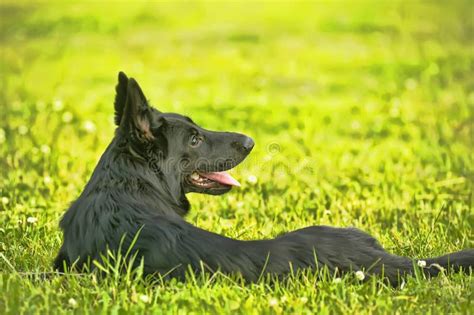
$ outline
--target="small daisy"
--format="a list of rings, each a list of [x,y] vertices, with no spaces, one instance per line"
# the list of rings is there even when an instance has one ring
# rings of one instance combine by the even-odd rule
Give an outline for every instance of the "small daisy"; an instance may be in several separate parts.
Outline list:
[[[142,302],[145,303],[149,303],[150,301],[150,299],[148,295],[142,294],[143,295],[139,295],[141,296],[139,297]]]
[[[78,305],[77,301],[73,298],[70,298],[68,301],[68,303],[71,307],[76,308]]]
[[[2,204],[4,204],[5,205],[9,203],[9,198],[7,197],[2,197],[1,200]]]
[[[357,279],[361,281],[365,279],[365,275],[364,272],[359,270],[359,271],[356,272],[355,275]]]
[[[67,111],[65,112],[64,112],[62,116],[62,120],[64,123],[68,123],[72,121],[73,117],[73,114],[71,112]]]
[[[341,283],[342,281],[342,279],[338,277],[339,278],[336,278],[332,281],[335,283]]]
[[[51,151],[50,147],[47,145],[42,145],[40,148],[41,152],[46,155],[48,155]]]
[[[258,180],[256,176],[254,175],[249,175],[247,178],[247,182],[251,184],[256,184]]]
[[[269,303],[270,307],[274,307],[278,305],[278,299],[274,298],[271,298],[269,301]]]
[[[60,111],[64,108],[64,104],[63,104],[62,100],[58,99],[55,99],[53,102],[53,109],[56,111]]]
[[[306,304],[308,302],[308,298],[304,296],[300,298],[301,303]]]
[[[351,128],[354,130],[358,130],[362,127],[361,126],[360,122],[356,121],[353,121],[351,124]]]
[[[411,90],[417,89],[416,88],[418,84],[417,81],[411,78],[410,78],[405,81],[405,85],[406,89]]]
[[[422,260],[418,260],[417,263],[418,266],[422,268],[425,268],[426,266],[426,261]]]
[[[38,219],[35,217],[28,217],[26,221],[27,221],[27,223],[33,224],[37,223]]]
[[[18,127],[18,133],[21,135],[26,135],[28,131],[28,127],[24,125],[22,125]]]
[[[89,133],[93,133],[96,129],[96,127],[94,123],[92,121],[88,120],[84,122],[82,127],[85,131]]]
[[[46,175],[43,179],[44,184],[47,185],[51,184],[52,182],[52,178],[50,176]]]

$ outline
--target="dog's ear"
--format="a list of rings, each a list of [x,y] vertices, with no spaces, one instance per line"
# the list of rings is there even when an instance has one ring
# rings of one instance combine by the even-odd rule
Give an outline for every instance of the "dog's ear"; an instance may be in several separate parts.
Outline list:
[[[120,71],[118,74],[118,82],[115,88],[116,92],[114,104],[115,111],[114,118],[115,123],[118,127],[120,125],[122,118],[125,105],[126,104],[127,94],[128,78],[124,72]]]
[[[151,111],[145,96],[137,82],[133,78],[129,78],[127,81],[126,95],[120,122],[120,127],[125,129],[129,132],[136,135],[140,139],[146,139],[150,140],[154,138],[153,134],[151,131],[151,123],[150,119]],[[119,86],[120,84],[121,76],[119,73]],[[122,77],[126,79],[126,76]]]

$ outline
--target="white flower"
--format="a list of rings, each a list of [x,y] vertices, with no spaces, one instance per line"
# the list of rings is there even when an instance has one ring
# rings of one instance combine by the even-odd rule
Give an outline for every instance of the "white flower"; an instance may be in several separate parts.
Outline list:
[[[418,266],[422,268],[426,267],[426,261],[422,260],[418,260],[417,263]]]
[[[24,125],[22,125],[18,127],[18,133],[21,135],[23,135],[27,134],[28,130],[28,127]]]
[[[141,301],[145,303],[149,303],[150,301],[150,300],[149,296],[148,296],[144,294],[141,294],[143,295],[139,295],[141,296],[139,297]]]
[[[351,124],[351,128],[354,130],[358,130],[362,127],[361,126],[360,122],[356,121],[353,121]]]
[[[50,147],[47,145],[42,145],[40,148],[41,152],[46,155],[48,155],[51,151]]]
[[[35,217],[28,217],[27,220],[27,222],[31,224],[34,224],[39,220]]]
[[[412,78],[410,78],[405,81],[405,87],[409,90],[414,90],[417,86],[418,85],[417,81]]]
[[[7,197],[2,197],[1,200],[2,204],[4,204],[5,205],[9,203],[9,198]]]
[[[300,298],[301,303],[306,304],[308,302],[308,298],[305,296],[304,296]]]
[[[336,283],[341,283],[342,281],[342,279],[338,277],[338,278],[333,279],[333,282]]]
[[[270,308],[271,307],[273,307],[278,305],[278,299],[274,298],[271,298],[269,301]]]
[[[364,272],[359,270],[359,271],[356,272],[355,275],[357,279],[362,281],[363,280],[365,279],[365,275]]]
[[[60,111],[64,108],[64,104],[63,104],[62,100],[58,99],[55,99],[53,102],[53,109],[56,111]]]
[[[249,175],[247,178],[247,182],[251,184],[256,184],[258,180],[256,176],[254,175]]]
[[[93,133],[96,129],[96,127],[94,123],[92,121],[88,120],[84,122],[82,127],[85,131],[89,133]]]
[[[73,298],[70,298],[68,301],[68,303],[71,307],[76,308],[78,305],[77,301]]]
[[[43,179],[44,184],[47,185],[51,183],[52,183],[52,178],[50,176],[46,175]]]
[[[66,123],[67,123],[71,122],[73,118],[73,114],[71,112],[67,111],[63,113],[62,117],[62,121]]]

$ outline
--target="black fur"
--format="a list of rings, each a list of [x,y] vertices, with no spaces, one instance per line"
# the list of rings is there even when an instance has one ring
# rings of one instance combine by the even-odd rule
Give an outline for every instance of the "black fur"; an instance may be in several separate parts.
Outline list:
[[[128,79],[124,72],[119,72],[118,79],[118,83],[115,90],[116,90],[115,103],[114,101],[115,114],[114,118],[116,125],[120,125],[123,113],[123,110],[125,106],[127,94]]]
[[[131,246],[133,238],[139,233],[132,250],[143,260],[146,273],[159,273],[182,277],[189,266],[198,273],[204,264],[209,271],[221,270],[226,273],[240,273],[245,279],[256,281],[264,273],[284,275],[293,270],[326,266],[330,271],[343,273],[352,270],[364,270],[371,275],[383,275],[396,284],[399,278],[414,271],[412,259],[393,255],[385,251],[372,236],[353,228],[336,228],[325,226],[315,226],[297,230],[270,240],[246,241],[236,240],[201,229],[186,222],[183,217],[189,210],[189,203],[185,193],[194,192],[212,194],[221,194],[230,190],[230,186],[213,183],[208,187],[199,187],[189,178],[193,172],[223,171],[234,167],[246,157],[253,147],[253,142],[249,137],[234,133],[208,131],[199,127],[188,118],[177,114],[162,113],[150,106],[136,81],[120,72],[116,89],[115,108],[116,135],[101,158],[83,192],[65,213],[60,225],[64,234],[64,242],[55,261],[56,269],[61,270],[75,264],[79,269],[92,259],[100,261],[107,249],[125,251]],[[423,271],[428,275],[438,275],[439,267],[468,271],[474,264],[474,249],[469,249],[440,257],[427,259],[427,266]]]

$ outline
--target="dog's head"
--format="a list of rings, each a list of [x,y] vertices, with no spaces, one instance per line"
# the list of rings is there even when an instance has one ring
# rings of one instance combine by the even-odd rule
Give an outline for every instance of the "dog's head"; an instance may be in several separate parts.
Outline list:
[[[116,132],[122,139],[122,147],[127,148],[123,152],[134,159],[140,160],[175,188],[180,189],[183,193],[196,192],[216,195],[227,192],[234,186],[239,186],[239,183],[226,172],[243,161],[253,148],[254,143],[251,138],[238,133],[210,131],[200,127],[188,117],[172,113],[163,113],[150,106],[137,82],[133,78],[129,78],[121,71],[118,76],[118,83],[116,87],[115,108],[115,122],[118,127]]]

